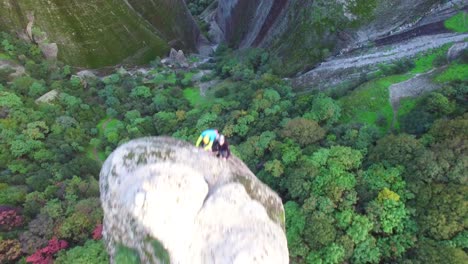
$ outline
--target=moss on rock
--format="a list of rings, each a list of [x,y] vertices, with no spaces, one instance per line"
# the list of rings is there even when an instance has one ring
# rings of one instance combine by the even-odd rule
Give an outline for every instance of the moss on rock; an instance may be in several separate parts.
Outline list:
[[[172,1],[163,0],[151,1],[94,0],[88,1],[71,0],[67,1],[55,0],[26,0],[22,1],[0,0],[0,29],[9,31],[24,32],[28,23],[28,14],[33,13],[35,18],[34,25],[47,33],[49,41],[57,43],[59,47],[59,59],[75,66],[89,67],[94,68],[117,64],[121,62],[133,64],[148,62],[156,57],[165,55],[169,49],[169,43],[175,39],[180,40],[179,48],[194,50],[196,37],[198,31],[182,0]],[[193,32],[187,38],[185,35],[187,31]],[[149,20],[149,14],[158,19]]]
[[[155,255],[158,257],[160,263],[165,264],[169,264],[170,262],[170,256],[168,252],[164,247],[161,242],[155,239],[151,241]]]
[[[140,259],[138,253],[134,250],[120,244],[117,246],[115,258],[114,260],[116,264],[138,264],[140,263]]]

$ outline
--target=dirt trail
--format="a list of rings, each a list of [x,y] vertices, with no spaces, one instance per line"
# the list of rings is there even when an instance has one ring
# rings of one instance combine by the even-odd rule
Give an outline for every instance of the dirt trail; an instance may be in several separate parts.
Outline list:
[[[440,71],[440,69],[434,69],[424,74],[419,74],[410,79],[403,82],[398,83],[394,84],[389,87],[389,96],[390,102],[394,110],[398,108],[401,99],[408,97],[417,97],[426,92],[432,91],[437,89],[441,87],[441,86],[431,81],[431,77],[435,74],[433,73]]]
[[[101,126],[103,131],[106,129],[108,124],[112,119],[111,117],[108,117],[102,124]]]
[[[102,163],[102,162],[99,157],[97,148],[95,147],[93,147],[92,151],[93,157],[95,160],[101,163]],[[113,119],[110,117],[109,116],[106,120],[105,119],[101,125],[102,132],[103,131],[107,128],[108,123]]]
[[[93,159],[95,160],[101,163],[102,163],[100,159],[96,148],[94,148],[92,149]]]

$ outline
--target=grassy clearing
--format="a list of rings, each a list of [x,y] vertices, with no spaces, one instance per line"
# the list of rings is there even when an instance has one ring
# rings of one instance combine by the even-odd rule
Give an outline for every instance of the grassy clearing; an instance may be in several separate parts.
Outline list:
[[[350,94],[344,97],[339,100],[343,110],[341,121],[345,123],[361,123],[374,124],[379,126],[382,132],[385,132],[389,130],[393,117],[393,111],[389,99],[389,91],[388,89],[390,85],[407,80],[412,76],[408,75],[394,75],[368,82],[359,87]]]
[[[468,32],[468,13],[463,11],[445,21],[445,23],[444,23],[446,28],[456,32],[465,33],[463,32]]]
[[[414,62],[415,62],[415,66],[411,71],[411,73],[415,74],[422,73],[426,72],[434,68],[434,60],[440,56],[445,56],[445,55],[452,44],[450,43],[438,48],[430,50],[430,51],[417,57]]]
[[[400,105],[398,108],[397,116],[394,124],[394,128],[398,130],[400,129],[400,125],[399,120],[401,120],[402,117],[406,115],[412,110],[415,108],[418,102],[419,98],[404,98],[400,100]]]
[[[97,126],[99,133],[100,136],[105,134],[105,133],[116,129],[116,127],[120,121],[116,119],[114,119],[107,117],[99,122]]]
[[[435,81],[441,83],[458,80],[468,80],[468,64],[452,64],[443,72],[435,78]]]
[[[0,59],[3,59],[8,60],[12,58],[8,55],[4,53],[1,53],[0,51]]]
[[[86,156],[91,159],[98,161],[99,162],[104,162],[107,157],[104,152],[105,151],[98,151],[95,146],[91,145],[87,148],[86,152]],[[98,159],[96,160],[96,157],[95,152],[96,150],[97,157]]]
[[[416,105],[417,105],[418,99],[419,98],[404,98],[400,100],[400,105],[398,109],[398,116],[403,116],[407,114],[412,110],[413,110]]]
[[[415,67],[405,75],[396,75],[385,77],[381,77],[365,83],[346,96],[342,97],[339,101],[343,109],[341,121],[345,123],[357,122],[377,125],[383,133],[387,132],[390,128],[393,117],[393,111],[389,99],[389,92],[388,88],[393,84],[407,80],[413,77],[417,74],[427,72],[434,68],[438,67],[438,58],[445,56],[452,43],[448,43],[438,48],[433,49],[419,55],[414,61]],[[468,80],[468,64],[452,64],[443,72],[435,78],[435,81],[440,83],[457,80]],[[397,114],[396,120],[394,120],[394,128],[399,130],[400,126],[398,121],[416,107],[419,98],[405,98],[400,101],[400,105]],[[463,14],[459,14],[457,20],[459,25]]]
[[[189,101],[190,105],[193,107],[199,106],[205,103],[206,103],[206,99],[200,95],[200,91],[198,88],[194,88],[192,86],[191,88],[187,88],[183,90],[183,94],[185,98]]]

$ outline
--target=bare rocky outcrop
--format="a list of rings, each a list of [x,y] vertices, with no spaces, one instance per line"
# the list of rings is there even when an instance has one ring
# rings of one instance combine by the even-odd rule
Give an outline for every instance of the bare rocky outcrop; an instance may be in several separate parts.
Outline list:
[[[35,32],[33,29],[35,21],[34,13],[30,11],[27,15],[28,23],[26,27],[26,31],[28,38],[29,36],[29,41],[30,41],[38,45],[38,46],[42,52],[45,58],[49,60],[53,60],[57,59],[58,53],[58,45],[55,43],[49,43],[49,41],[46,33],[44,32]]]
[[[417,97],[425,93],[441,88],[442,85],[433,82],[432,79],[436,74],[441,72],[441,69],[433,70],[423,74],[419,74],[410,79],[406,81],[394,84],[389,87],[389,91],[390,101],[395,112],[398,109],[401,99],[409,97]]]
[[[40,48],[43,54],[46,59],[53,60],[57,59],[58,54],[59,50],[58,49],[58,45],[55,43],[41,43],[40,45],[39,43],[39,48]]]
[[[467,50],[468,50],[468,41],[465,42],[457,43],[451,47],[448,51],[447,56],[447,60],[449,61],[453,61],[459,58],[461,54]]]
[[[165,137],[150,137],[133,140],[119,147],[108,157],[103,166],[100,175],[101,200],[104,211],[104,239],[113,264],[116,255],[120,254],[122,248],[128,248],[140,258],[140,263],[288,263],[288,254],[285,233],[285,217],[281,199],[269,188],[258,180],[246,166],[237,158],[233,157],[226,161],[218,159],[211,154],[193,146],[189,143]]]
[[[460,34],[446,33],[432,36],[423,36],[401,43],[385,46],[373,48],[365,52],[339,56],[322,63],[317,67],[310,71],[292,80],[293,85],[297,88],[306,89],[317,89],[322,90],[347,83],[347,85],[352,86],[359,83],[360,79],[368,74],[378,70],[378,65],[384,63],[391,63],[396,61],[413,57],[425,51],[439,47],[452,42],[462,45],[467,42],[468,34]]]
[[[35,100],[35,101],[37,104],[44,103],[50,103],[56,99],[59,95],[59,92],[55,89],[48,92]]]
[[[161,62],[162,63],[170,67],[178,67],[187,68],[189,65],[184,53],[182,50],[176,51],[178,50],[172,49],[171,48],[169,55],[169,57],[167,58],[162,59]]]
[[[377,1],[335,0],[331,1],[283,0],[219,0],[218,7],[212,16],[205,14],[205,20],[212,24],[214,39],[222,39],[232,46],[238,48],[261,47],[280,57],[282,62],[279,70],[290,77],[298,73],[304,73],[315,67],[320,60],[331,55],[344,55],[363,47],[397,44],[419,36],[449,33],[444,26],[443,21],[467,6],[467,2],[462,0],[443,1],[439,0],[389,0]]]
[[[16,63],[11,60],[4,59],[0,59],[0,70],[9,72],[9,78],[12,79],[20,76],[25,74],[25,68],[19,64]]]

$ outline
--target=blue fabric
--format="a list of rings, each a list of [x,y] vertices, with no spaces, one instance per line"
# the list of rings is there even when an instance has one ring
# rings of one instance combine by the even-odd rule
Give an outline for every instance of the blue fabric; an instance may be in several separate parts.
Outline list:
[[[208,135],[210,139],[210,141],[214,141],[216,138],[218,134],[216,130],[212,129],[207,130],[203,131],[201,135],[202,137],[203,138]]]

